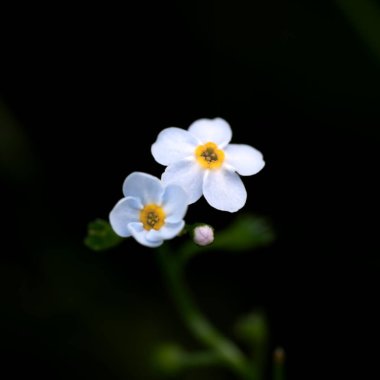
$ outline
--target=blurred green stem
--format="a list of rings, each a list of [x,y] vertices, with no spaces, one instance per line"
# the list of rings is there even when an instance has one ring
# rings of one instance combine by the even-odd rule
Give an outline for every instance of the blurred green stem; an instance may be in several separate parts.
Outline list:
[[[161,267],[165,281],[182,318],[189,329],[198,340],[221,358],[224,363],[242,379],[249,380],[257,380],[254,371],[242,353],[235,344],[221,334],[204,316],[195,304],[184,281],[183,274],[184,269],[177,257],[171,253],[166,244],[159,248],[158,256],[160,260]]]

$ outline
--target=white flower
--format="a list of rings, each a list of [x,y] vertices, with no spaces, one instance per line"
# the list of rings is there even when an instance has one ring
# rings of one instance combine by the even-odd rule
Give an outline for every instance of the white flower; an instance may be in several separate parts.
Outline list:
[[[109,217],[111,226],[117,235],[124,237],[133,236],[139,243],[149,247],[159,247],[165,240],[174,238],[183,228],[185,223],[183,219],[187,210],[187,196],[184,190],[179,186],[170,184],[166,186],[157,178],[149,174],[138,172],[133,172],[125,180],[123,186],[123,193],[125,197],[120,200],[115,206],[111,212]]]
[[[196,227],[193,232],[193,239],[195,243],[201,246],[205,246],[211,244],[214,240],[214,231],[212,227],[208,225],[202,225]]]
[[[188,194],[189,204],[196,202],[203,194],[210,205],[219,210],[235,212],[244,206],[247,196],[246,190],[242,181],[237,173],[243,176],[253,175],[260,171],[265,165],[262,154],[252,146],[241,144],[229,144],[232,137],[232,132],[228,123],[219,117],[214,119],[200,119],[191,124],[188,131],[174,127],[167,128],[160,132],[156,141],[151,148],[153,156],[157,162],[167,167],[162,176],[162,181],[166,184],[179,184]]]

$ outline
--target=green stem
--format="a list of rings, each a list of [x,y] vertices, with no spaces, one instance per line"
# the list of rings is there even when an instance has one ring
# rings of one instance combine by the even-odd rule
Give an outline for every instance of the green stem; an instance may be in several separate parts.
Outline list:
[[[221,334],[204,316],[195,304],[183,279],[183,268],[179,260],[168,251],[167,247],[164,245],[159,248],[159,255],[162,270],[169,289],[181,316],[188,328],[192,333],[200,342],[220,356],[226,365],[237,374],[240,378],[248,380],[255,380],[255,374],[242,353],[235,344]]]

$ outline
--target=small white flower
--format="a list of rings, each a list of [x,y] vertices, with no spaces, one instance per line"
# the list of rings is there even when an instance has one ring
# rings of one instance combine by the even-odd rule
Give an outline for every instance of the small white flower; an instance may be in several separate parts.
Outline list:
[[[174,127],[167,128],[160,132],[156,141],[151,148],[153,156],[157,162],[167,167],[162,176],[162,181],[166,184],[179,184],[188,194],[189,204],[196,202],[203,194],[210,205],[217,209],[224,211],[235,212],[244,206],[247,196],[246,190],[242,181],[237,173],[243,176],[253,175],[260,171],[265,165],[262,154],[252,146],[241,144],[229,144],[232,137],[232,132],[228,123],[220,118],[213,119],[200,119],[191,124],[188,131]]]
[[[214,231],[212,227],[208,225],[202,225],[196,227],[193,232],[193,239],[195,243],[201,246],[205,246],[211,244],[214,240]]]
[[[150,247],[159,247],[165,240],[174,238],[183,228],[185,223],[183,219],[187,210],[187,196],[184,190],[179,186],[170,184],[166,186],[157,178],[149,174],[138,172],[133,172],[125,180],[123,186],[123,193],[125,197],[120,200],[114,207],[109,216],[110,223],[115,233],[122,237],[127,237],[132,236],[141,244]]]

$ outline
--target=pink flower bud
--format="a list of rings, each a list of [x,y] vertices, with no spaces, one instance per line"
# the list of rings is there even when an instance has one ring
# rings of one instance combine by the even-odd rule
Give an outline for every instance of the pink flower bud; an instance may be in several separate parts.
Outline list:
[[[214,232],[212,227],[208,225],[202,225],[195,228],[193,238],[195,243],[201,246],[205,246],[211,244],[214,240]]]

